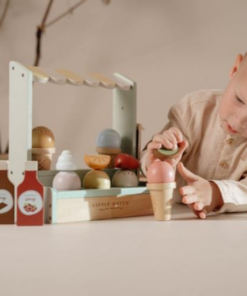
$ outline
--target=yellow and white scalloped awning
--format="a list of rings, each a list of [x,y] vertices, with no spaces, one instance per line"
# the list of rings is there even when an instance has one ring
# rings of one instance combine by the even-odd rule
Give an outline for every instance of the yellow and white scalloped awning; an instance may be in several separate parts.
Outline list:
[[[41,83],[45,83],[50,82],[62,85],[67,83],[71,85],[80,86],[84,85],[94,87],[98,87],[100,86],[105,88],[112,89],[117,88],[123,90],[128,90],[132,88],[132,84],[127,82],[120,77],[122,76],[116,73],[112,75],[108,75],[106,76],[102,74],[98,73],[93,73],[80,75],[80,74],[73,72],[67,69],[50,69],[38,67],[30,66],[25,67],[31,71],[32,71],[33,77],[33,81]]]

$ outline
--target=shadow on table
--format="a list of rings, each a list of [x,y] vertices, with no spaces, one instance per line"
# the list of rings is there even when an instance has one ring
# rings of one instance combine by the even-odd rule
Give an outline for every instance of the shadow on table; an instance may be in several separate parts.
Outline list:
[[[214,212],[209,213],[206,219],[200,219],[194,215],[194,213],[190,210],[188,206],[181,204],[176,204],[174,207],[173,211],[172,220],[180,220],[178,221],[185,220],[192,220],[209,221],[224,220],[228,221],[232,220],[243,221],[247,221],[247,214],[246,212],[238,213],[225,213],[221,214]]]
[[[171,221],[193,221],[198,220],[203,222],[220,220],[231,221],[235,220],[236,221],[247,221],[247,213],[228,213],[220,214],[212,212],[208,215],[206,219],[200,219],[194,215],[194,214],[189,208],[187,205],[180,204],[176,204],[174,205],[173,206],[172,213],[172,217]],[[148,221],[153,222],[151,221],[160,222],[156,221],[153,215],[150,216],[129,217],[127,218],[120,218],[120,220],[135,221]],[[162,223],[164,221],[159,221]]]

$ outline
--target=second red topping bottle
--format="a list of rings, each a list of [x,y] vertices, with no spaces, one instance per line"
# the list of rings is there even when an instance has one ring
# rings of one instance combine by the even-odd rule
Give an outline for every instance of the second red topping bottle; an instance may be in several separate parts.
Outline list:
[[[37,171],[38,165],[36,161],[27,161],[25,164],[25,176],[23,182],[18,186],[17,191],[17,226],[40,226],[44,224],[44,212],[43,208],[44,192],[44,188],[42,184],[38,181],[37,176]]]

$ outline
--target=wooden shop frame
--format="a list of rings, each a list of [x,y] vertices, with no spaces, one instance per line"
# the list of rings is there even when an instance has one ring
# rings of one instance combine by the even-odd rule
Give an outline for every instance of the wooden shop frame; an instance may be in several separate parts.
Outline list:
[[[26,161],[32,159],[32,115],[33,83],[52,83],[59,85],[69,84],[75,86],[103,87],[113,91],[113,128],[119,133],[122,139],[121,148],[122,152],[138,157],[140,146],[137,135],[141,130],[141,126],[136,124],[136,83],[128,78],[118,73],[114,73],[111,78],[109,78],[99,73],[94,73],[82,75],[73,72],[67,69],[57,69],[55,70],[29,66],[25,66],[17,62],[11,61],[9,67],[9,170],[8,174],[10,179],[16,187],[23,181],[24,175],[24,166]],[[96,198],[98,203],[99,196],[103,199],[108,198],[108,203],[120,198],[128,198],[129,210],[121,211],[117,214],[112,206],[107,207],[104,214],[95,212],[90,216],[90,207],[91,201],[87,203],[89,213],[80,218],[75,215],[76,221],[144,215],[152,214],[152,207],[150,197],[146,187],[127,188],[113,188],[107,189],[107,194],[101,190],[81,189],[81,194],[77,191],[58,192],[53,188],[51,188],[52,181],[57,171],[38,171],[38,178],[46,188],[45,192],[46,214],[46,222],[57,223],[60,221],[57,217],[57,206],[62,198],[64,200],[67,198],[72,200]],[[89,170],[78,170],[77,173],[83,176]],[[70,222],[69,214],[65,213],[69,219],[60,219],[64,222]],[[135,195],[138,199],[137,203],[135,203]],[[108,172],[111,177],[112,171]],[[137,126],[140,126],[137,133]]]

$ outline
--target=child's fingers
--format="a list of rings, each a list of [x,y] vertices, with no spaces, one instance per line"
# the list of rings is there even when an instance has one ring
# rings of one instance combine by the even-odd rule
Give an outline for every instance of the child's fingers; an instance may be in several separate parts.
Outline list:
[[[194,194],[189,194],[191,195],[187,195],[183,196],[182,201],[184,204],[193,204],[198,202],[198,197]]]
[[[178,144],[179,143],[180,143],[184,140],[183,135],[179,129],[175,127],[171,127],[169,130],[173,133],[176,138]]]
[[[189,184],[193,183],[200,180],[201,178],[197,175],[196,175],[189,170],[184,166],[182,162],[179,162],[177,167],[180,174],[185,181]]]
[[[190,195],[195,193],[195,188],[193,186],[187,185],[188,186],[184,186],[179,189],[180,194],[183,195]]]
[[[188,206],[197,217],[200,218],[199,214],[201,213],[195,210],[194,209],[194,204],[189,204]]]
[[[207,215],[207,211],[206,208],[203,208],[203,210],[199,212],[199,216],[201,219],[205,219]]]
[[[188,146],[188,143],[185,139],[179,146],[179,151],[175,156],[174,154],[174,158],[178,161],[180,161],[181,158],[184,152]]]
[[[203,204],[205,203],[199,202],[195,202],[194,207],[195,210],[198,211],[202,211],[205,205]]]
[[[162,146],[162,144],[157,142],[150,142],[147,147],[147,151],[150,153],[153,153],[153,150],[156,150],[161,148]]]
[[[184,141],[183,136],[179,129],[173,127],[168,130],[165,131],[161,134],[157,134],[153,136],[152,142],[155,142],[162,143],[163,146],[168,149],[176,149],[178,143],[182,143]]]
[[[152,142],[154,142],[159,143],[163,145],[164,147],[168,149],[172,149],[172,148],[174,145],[174,141],[176,141],[175,137],[171,140],[169,139],[173,137],[168,137],[167,134],[163,135],[165,134],[160,135],[162,134],[157,134],[153,137]],[[162,147],[158,148],[159,149]]]
[[[169,130],[167,130],[164,134],[163,132],[163,136],[172,144],[171,148],[170,146],[169,149],[176,149],[177,147],[178,140],[177,140],[176,136],[170,128]]]
[[[183,153],[186,149],[188,146],[188,142],[185,140],[181,142],[179,146],[180,150],[179,148],[179,153],[182,154],[183,154]]]

